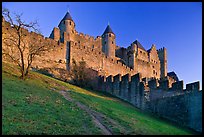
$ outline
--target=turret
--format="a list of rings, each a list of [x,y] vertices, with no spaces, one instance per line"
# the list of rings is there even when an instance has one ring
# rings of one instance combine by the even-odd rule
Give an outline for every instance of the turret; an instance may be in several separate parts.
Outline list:
[[[162,47],[164,48],[162,48],[158,50],[157,50],[160,61],[160,71],[161,69],[160,77],[163,78],[167,76],[167,53],[166,48]]]
[[[116,46],[115,39],[115,35],[110,27],[110,26],[109,24],[102,35],[102,50],[107,56],[111,57],[115,57],[115,50]]]
[[[69,12],[67,12],[63,19],[61,21],[58,26],[60,30],[60,33],[61,41],[65,41],[70,40],[72,41],[73,40],[73,36],[76,31],[75,28],[75,24]],[[67,33],[64,33],[65,32]]]

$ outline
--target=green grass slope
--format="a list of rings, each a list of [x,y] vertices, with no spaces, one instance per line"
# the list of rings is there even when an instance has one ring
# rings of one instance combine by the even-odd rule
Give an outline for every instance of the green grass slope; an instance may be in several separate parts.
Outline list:
[[[90,109],[103,115],[100,119],[101,123],[114,134],[169,134],[195,134],[191,131],[177,126],[168,122],[159,119],[149,114],[142,112],[134,107],[116,98],[112,97],[100,92],[86,90],[78,87],[49,77],[35,72],[31,72],[30,78],[24,81],[18,79],[18,71],[15,66],[3,63],[2,78],[2,135],[13,134],[103,134],[102,129],[98,128],[93,121],[93,118],[85,111],[76,105],[76,103],[68,101],[60,94],[57,91],[63,90],[69,92],[70,97],[74,100],[86,106]]]

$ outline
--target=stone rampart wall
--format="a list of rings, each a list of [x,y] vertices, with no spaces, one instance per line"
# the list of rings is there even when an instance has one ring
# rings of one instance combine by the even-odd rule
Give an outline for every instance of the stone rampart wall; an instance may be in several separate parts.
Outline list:
[[[111,75],[107,77],[101,76],[99,78],[99,84],[98,86],[101,91],[109,93],[117,97],[130,103],[136,107],[141,109],[155,114],[159,116],[180,124],[181,125],[191,128],[199,132],[202,132],[202,91],[199,90],[199,82],[195,82],[193,83],[187,84],[187,89],[183,89],[183,81],[179,81],[172,84],[172,87],[169,87],[168,80],[160,81],[156,79],[149,80],[148,83],[149,91],[144,90],[145,85],[139,72],[131,77],[130,74],[123,75],[119,74],[115,76]]]

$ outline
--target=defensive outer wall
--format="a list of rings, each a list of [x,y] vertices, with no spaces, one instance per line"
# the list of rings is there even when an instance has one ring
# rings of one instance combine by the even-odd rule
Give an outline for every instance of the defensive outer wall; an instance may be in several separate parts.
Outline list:
[[[189,83],[191,84],[186,84],[186,89],[183,89],[183,81],[180,81],[173,83],[171,88],[169,87],[168,80],[164,81],[159,81],[156,79],[149,80],[147,84],[143,80],[140,73],[130,76],[130,74],[123,75],[119,74],[114,76],[111,75],[107,77],[101,76],[99,79],[99,84],[98,86],[100,91],[106,92],[110,94],[128,102],[138,108],[155,114],[159,116],[164,118],[195,130],[202,133],[202,90],[199,90],[199,82]],[[148,88],[145,86],[148,85]]]
[[[49,68],[66,70],[66,59],[65,61],[66,54],[66,50],[67,46],[65,43],[61,43],[54,40],[50,38],[44,37],[44,36],[31,31],[30,33],[27,29],[22,29],[23,33],[26,37],[25,40],[29,39],[33,39],[37,41],[41,41],[41,44],[47,45],[50,49],[49,51],[45,51],[44,54],[36,56],[36,59],[33,61],[32,66],[33,67],[38,69],[45,68]],[[9,36],[15,34],[14,31],[14,30],[10,23],[2,20],[2,39],[6,37],[11,37]],[[3,61],[8,61],[6,57],[2,56],[3,57]],[[5,48],[3,40],[2,43],[2,48]]]
[[[79,43],[75,43],[71,41],[62,43],[51,38],[48,38],[36,33],[24,30],[26,35],[30,38],[32,37],[39,41],[41,41],[51,47],[50,51],[46,52],[42,55],[37,57],[37,59],[33,62],[32,67],[41,68],[50,68],[66,70],[70,65],[72,58],[74,58],[77,60],[85,59],[87,61],[88,67],[98,70],[99,74],[107,76],[109,71],[112,75],[105,77],[103,76],[98,78],[98,89],[104,92],[109,93],[130,103],[136,107],[141,109],[145,111],[148,111],[165,118],[178,123],[184,125],[197,131],[202,132],[202,92],[199,88],[199,82],[191,83],[186,85],[186,89],[183,89],[183,81],[179,81],[171,84],[171,83],[168,79],[160,81],[153,79],[149,81],[145,81],[140,73],[135,74],[135,73],[132,69],[115,59],[109,57],[99,50],[101,48],[90,48],[84,45]],[[12,27],[8,22],[2,21],[2,38],[5,37],[14,31]],[[2,43],[2,47],[5,45]]]

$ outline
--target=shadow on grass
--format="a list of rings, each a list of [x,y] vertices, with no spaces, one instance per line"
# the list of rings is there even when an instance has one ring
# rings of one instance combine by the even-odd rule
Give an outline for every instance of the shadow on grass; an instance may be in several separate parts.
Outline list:
[[[106,97],[110,98],[115,99],[123,103],[123,105],[130,107],[132,107],[132,109],[137,109],[137,111],[139,111],[145,115],[149,116],[157,120],[160,120],[166,123],[176,127],[180,129],[187,130],[192,133],[196,135],[203,134],[198,132],[197,132],[192,129],[191,129],[187,127],[182,126],[184,125],[179,125],[179,124],[162,117],[159,116],[155,114],[148,111],[144,111],[138,108],[129,102],[126,101],[109,93],[97,90],[94,90],[90,88],[84,87],[78,87],[78,86],[68,82],[63,81],[58,78],[53,77],[53,75],[51,75],[46,72],[38,71],[34,71],[39,73],[55,79],[60,81],[63,82],[67,83],[73,86],[77,86],[75,87],[79,88],[85,92],[86,92],[89,94],[78,92],[77,93],[82,95],[93,96],[106,99],[108,98]],[[77,91],[77,89],[73,89],[74,91],[72,92]]]

